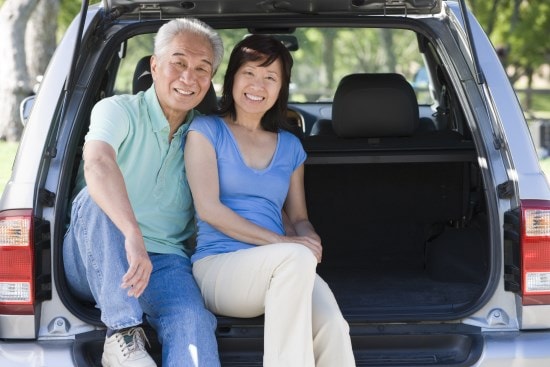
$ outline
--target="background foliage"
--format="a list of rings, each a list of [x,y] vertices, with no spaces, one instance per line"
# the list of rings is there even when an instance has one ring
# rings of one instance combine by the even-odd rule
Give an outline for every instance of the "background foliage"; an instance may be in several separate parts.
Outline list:
[[[523,76],[528,76],[540,66],[549,62],[550,54],[550,38],[547,33],[550,28],[550,3],[546,0],[469,0],[471,9],[482,25],[497,49],[501,52],[502,61],[510,72],[510,77],[514,81]]]

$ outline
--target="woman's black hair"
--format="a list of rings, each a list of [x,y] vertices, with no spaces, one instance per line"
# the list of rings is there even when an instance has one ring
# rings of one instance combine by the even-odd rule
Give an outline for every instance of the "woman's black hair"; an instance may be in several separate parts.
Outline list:
[[[278,59],[281,61],[282,69],[282,83],[278,98],[274,105],[263,115],[261,122],[261,126],[267,131],[276,132],[280,129],[294,131],[293,125],[289,124],[286,117],[291,71],[293,60],[287,48],[278,40],[273,37],[265,35],[250,35],[239,42],[232,51],[224,78],[224,84],[218,112],[222,115],[229,115],[232,119],[236,119],[236,112],[234,99],[232,94],[235,76],[239,68],[246,62],[263,60],[261,66],[268,66]]]

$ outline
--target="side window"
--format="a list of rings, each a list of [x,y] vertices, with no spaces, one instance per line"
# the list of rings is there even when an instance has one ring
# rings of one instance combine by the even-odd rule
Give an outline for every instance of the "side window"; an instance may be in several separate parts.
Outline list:
[[[118,71],[116,76],[114,92],[116,94],[131,94],[132,90],[133,78],[135,69],[140,59],[145,56],[153,54],[154,42],[154,34],[144,34],[133,37],[127,40],[126,44],[121,49],[122,57]]]
[[[422,64],[414,74],[412,78],[411,83],[416,93],[418,102],[421,105],[432,105],[434,101],[430,92],[433,89],[432,84],[428,70],[426,66]]]

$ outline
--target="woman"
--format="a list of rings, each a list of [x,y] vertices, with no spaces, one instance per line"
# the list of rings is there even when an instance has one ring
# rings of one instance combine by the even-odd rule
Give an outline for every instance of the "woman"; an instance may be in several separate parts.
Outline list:
[[[195,119],[189,129],[184,154],[187,174],[195,205],[199,227],[196,251],[192,258],[194,274],[209,309],[217,314],[235,317],[255,317],[265,313],[264,350],[264,366],[355,366],[348,327],[328,286],[315,272],[322,255],[321,241],[308,219],[303,184],[305,153],[299,140],[287,130],[285,117],[292,58],[282,43],[268,36],[252,35],[237,44],[231,55],[225,77],[219,116],[204,116]],[[285,235],[282,212],[287,214],[294,235]]]

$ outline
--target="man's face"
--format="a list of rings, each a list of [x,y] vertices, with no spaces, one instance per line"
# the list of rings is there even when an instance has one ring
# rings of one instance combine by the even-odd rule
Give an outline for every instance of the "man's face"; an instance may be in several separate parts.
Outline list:
[[[158,99],[165,115],[170,122],[178,123],[184,119],[188,111],[194,108],[201,102],[209,88],[213,74],[213,62],[214,54],[210,44],[206,38],[190,33],[177,35],[161,55],[153,55],[151,62],[151,71]]]

